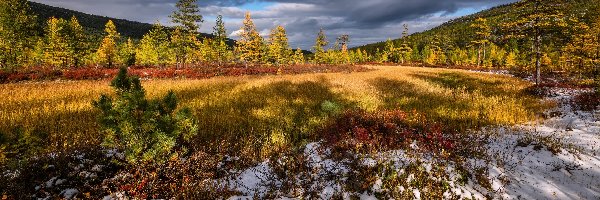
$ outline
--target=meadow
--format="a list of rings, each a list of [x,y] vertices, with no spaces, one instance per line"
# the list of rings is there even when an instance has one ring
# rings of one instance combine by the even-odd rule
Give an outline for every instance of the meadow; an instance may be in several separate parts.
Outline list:
[[[371,66],[374,70],[356,73],[323,73],[292,75],[274,75],[231,77],[221,77],[199,80],[144,80],[143,84],[149,98],[155,98],[173,90],[179,99],[180,105],[191,108],[199,124],[199,133],[191,145],[194,150],[217,151],[223,154],[243,156],[255,160],[263,159],[278,151],[300,147],[309,142],[322,139],[317,130],[329,119],[347,110],[360,110],[373,113],[389,110],[400,110],[419,114],[430,120],[444,124],[446,129],[462,132],[492,125],[512,125],[535,120],[548,105],[539,103],[539,99],[524,92],[531,84],[524,81],[506,76],[471,72],[461,70],[382,66]],[[75,81],[28,82],[0,85],[3,96],[0,106],[0,156],[3,160],[20,159],[42,154],[68,152],[82,149],[97,148],[102,139],[97,122],[98,111],[90,103],[104,93],[112,94],[108,80],[94,81]]]

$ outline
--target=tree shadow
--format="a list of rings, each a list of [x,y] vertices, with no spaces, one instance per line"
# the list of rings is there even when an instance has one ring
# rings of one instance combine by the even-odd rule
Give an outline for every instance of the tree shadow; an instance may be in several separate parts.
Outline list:
[[[537,102],[533,102],[528,99],[523,99],[512,96],[503,96],[499,98],[484,95],[474,91],[490,90],[496,83],[488,83],[481,88],[476,87],[477,85],[470,83],[465,80],[455,81],[446,81],[446,84],[458,88],[462,85],[468,85],[473,92],[467,92],[461,89],[457,89],[447,88],[451,91],[438,93],[423,90],[421,85],[402,80],[397,80],[385,78],[372,79],[370,84],[379,91],[380,97],[384,103],[384,109],[400,109],[406,111],[416,111],[421,114],[424,114],[427,118],[443,124],[459,131],[463,131],[471,129],[476,129],[485,126],[505,124],[513,124],[528,121],[533,117],[538,110]],[[438,79],[441,83],[443,78]]]
[[[205,93],[206,96],[222,96],[208,99],[201,103],[190,103],[200,124],[200,131],[196,148],[213,148],[212,151],[226,152],[230,155],[242,155],[254,158],[264,157],[271,153],[287,148],[297,147],[309,141],[314,130],[321,125],[325,120],[346,108],[355,106],[355,104],[332,91],[332,85],[322,76],[318,81],[308,81],[296,83],[291,81],[283,81],[257,86],[213,93]],[[196,94],[198,91],[181,91],[187,94]],[[220,144],[209,145],[218,141]]]
[[[431,73],[423,73],[411,74],[413,77],[427,81],[441,86],[449,89],[456,90],[463,90],[467,92],[473,92],[477,91],[486,96],[503,96],[526,95],[522,93],[515,93],[512,91],[508,91],[504,89],[510,82],[500,80],[491,78],[487,80],[468,75],[464,73],[450,72],[445,72],[437,74]]]

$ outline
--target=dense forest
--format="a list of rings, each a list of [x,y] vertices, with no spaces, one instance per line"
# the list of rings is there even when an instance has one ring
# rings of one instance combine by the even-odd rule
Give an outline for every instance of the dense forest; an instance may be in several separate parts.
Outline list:
[[[198,29],[203,21],[197,5],[189,3],[176,5],[180,9],[171,16],[174,27],[166,27],[158,23],[153,25],[99,17],[47,6],[23,0],[13,1],[3,1],[0,16],[2,29],[0,55],[0,68],[5,71],[16,71],[33,66],[60,69],[89,66],[109,68],[134,65],[145,66],[192,66],[233,63],[266,65],[313,64],[397,63],[406,65],[415,64],[424,64],[432,66],[467,66],[490,69],[505,69],[517,72],[535,72],[536,82],[541,82],[541,73],[559,73],[576,75],[580,78],[592,79],[598,75],[600,40],[599,16],[600,8],[597,3],[575,0],[554,0],[550,1],[528,0],[501,6],[450,21],[428,31],[408,35],[410,25],[405,25],[400,39],[348,49],[350,35],[341,35],[331,42],[325,37],[324,30],[320,30],[312,50],[315,55],[307,55],[305,51],[291,49],[285,28],[281,26],[275,27],[268,38],[260,37],[249,12],[244,21],[240,38],[235,45],[228,39],[222,16],[218,17],[212,35],[198,33]]]
[[[476,66],[493,69],[504,69],[529,72],[534,71],[568,73],[590,78],[598,75],[600,30],[599,6],[600,2],[596,1],[566,0],[553,0],[549,1],[535,0],[529,0],[500,6],[477,13],[452,20],[430,30],[408,36],[404,34],[402,38],[363,46],[354,48],[363,50],[384,62],[418,62],[434,65],[459,66]]]

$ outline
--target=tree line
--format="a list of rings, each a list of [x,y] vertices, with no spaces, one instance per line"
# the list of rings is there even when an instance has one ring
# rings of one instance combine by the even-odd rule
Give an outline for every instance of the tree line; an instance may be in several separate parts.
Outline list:
[[[34,66],[41,66],[59,69],[87,66],[100,66],[110,68],[135,65],[148,66],[172,66],[183,67],[209,63],[219,65],[232,63],[280,65],[313,63],[320,64],[348,64],[367,61],[367,56],[361,52],[348,52],[349,35],[339,36],[334,48],[326,49],[328,42],[322,29],[319,34],[314,48],[315,54],[310,58],[299,48],[294,50],[290,47],[284,26],[276,26],[266,39],[259,34],[249,12],[246,14],[240,34],[240,38],[233,47],[227,44],[227,33],[222,16],[218,16],[213,31],[213,38],[201,37],[198,31],[203,20],[195,0],[179,0],[176,5],[177,9],[169,16],[175,27],[166,27],[157,22],[150,31],[139,40],[122,37],[111,19],[106,24],[102,37],[88,34],[75,16],[65,19],[52,17],[48,19],[43,34],[34,34],[36,16],[31,13],[27,0],[0,1],[0,69],[9,70],[17,70]]]
[[[485,11],[453,20],[431,30],[413,34],[409,36],[405,35],[399,39],[358,47],[372,54],[376,62],[421,63],[432,65],[459,66],[474,66],[479,68],[500,69],[522,72],[529,72],[534,75],[536,82],[541,82],[541,73],[561,73],[587,79],[600,76],[600,1],[596,0],[589,1],[571,0],[524,0],[512,4],[504,5]]]

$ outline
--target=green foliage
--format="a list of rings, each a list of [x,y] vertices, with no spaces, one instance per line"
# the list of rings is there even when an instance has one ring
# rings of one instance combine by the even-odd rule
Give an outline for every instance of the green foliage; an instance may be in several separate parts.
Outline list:
[[[31,14],[27,0],[2,0],[0,3],[0,69],[5,68],[14,68],[20,65],[22,65],[30,59],[28,54],[31,52],[32,44],[31,37],[35,36],[36,16]]]
[[[323,29],[321,29],[317,36],[316,40],[315,45],[313,48],[314,52],[314,62],[318,64],[324,63],[325,61],[325,52],[324,48],[328,45],[328,42],[325,34]]]
[[[112,98],[106,95],[102,95],[99,100],[93,102],[93,106],[101,111],[99,122],[106,135],[103,144],[110,148],[118,148],[124,150],[127,161],[131,163],[144,162],[150,162],[154,161],[160,163],[168,160],[181,153],[186,153],[185,149],[182,145],[191,140],[193,136],[197,134],[198,127],[192,117],[190,109],[185,108],[175,113],[177,106],[177,99],[173,91],[171,91],[161,99],[155,100],[148,100],[145,96],[145,91],[141,84],[139,78],[127,76],[127,68],[121,68],[119,73],[111,83],[116,93],[116,98]]]
[[[47,43],[45,55],[45,63],[52,66],[67,67],[71,63],[70,59],[72,58],[70,55],[68,40],[66,34],[66,21],[62,19],[51,18],[48,20],[48,24],[46,32],[46,39]]]
[[[203,22],[203,17],[199,13],[199,9],[197,4],[197,0],[179,0],[176,4],[177,11],[176,9],[171,16],[172,22],[178,26],[183,31],[187,33],[196,34],[201,26],[198,24]]]
[[[151,66],[163,66],[175,63],[175,59],[171,51],[169,38],[167,33],[165,29],[160,23],[156,23],[150,32],[144,36],[136,50],[136,64],[140,65]]]
[[[127,42],[122,44],[119,48],[119,61],[118,61],[120,65],[126,66],[130,66],[135,64],[136,62],[136,47],[131,38],[128,38]]]

